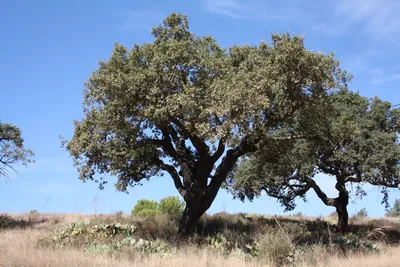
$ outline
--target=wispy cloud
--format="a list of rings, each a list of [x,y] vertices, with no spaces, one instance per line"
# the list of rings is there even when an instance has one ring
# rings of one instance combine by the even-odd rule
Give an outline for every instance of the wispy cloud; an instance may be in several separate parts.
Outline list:
[[[370,35],[374,38],[392,40],[397,40],[400,36],[398,29],[400,28],[400,1],[396,0],[340,0],[337,5],[336,12],[339,16],[352,22],[353,26],[360,26],[362,30]]]
[[[367,73],[372,77],[369,84],[376,85],[393,82],[399,80],[400,80],[400,72],[390,72],[388,73],[383,71],[383,70],[378,69],[376,70],[372,70]]]
[[[204,8],[210,12],[238,19],[269,20],[294,20],[305,24],[315,31],[331,36],[335,37],[358,31],[365,33],[371,38],[380,40],[384,39],[394,41],[400,39],[400,33],[398,30],[400,27],[400,1],[396,0],[340,0],[336,2],[329,3],[316,1],[312,1],[312,4],[305,4],[301,1],[291,1],[287,3],[283,2],[252,0],[247,1],[241,0],[203,0]]]
[[[334,23],[331,23],[327,21],[323,21],[322,19],[314,18],[310,18],[308,19],[312,21],[311,24],[310,22],[312,31],[324,35],[322,36],[335,37],[339,37],[349,32],[348,22],[342,20],[342,21]]]
[[[147,10],[124,10],[126,11],[119,12],[118,16],[120,21],[117,27],[117,29],[123,31],[144,30],[148,31],[156,25],[161,23],[165,17],[165,14],[157,11]]]
[[[66,157],[57,157],[53,158],[42,158],[36,159],[36,161],[26,167],[20,164],[16,164],[15,168],[17,172],[10,172],[10,179],[19,178],[40,173],[53,174],[76,174],[77,172],[75,167],[74,167],[71,159]]]
[[[230,0],[203,0],[203,3],[206,10],[210,12],[234,18],[241,19],[266,20],[286,20],[293,19],[300,15],[300,11],[294,3],[295,1],[290,3],[290,5],[287,5],[280,2],[279,5],[273,5],[271,1],[252,1]]]

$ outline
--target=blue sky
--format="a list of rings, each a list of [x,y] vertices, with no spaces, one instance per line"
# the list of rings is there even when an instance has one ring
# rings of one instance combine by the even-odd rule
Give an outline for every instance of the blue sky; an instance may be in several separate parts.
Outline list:
[[[22,213],[34,209],[44,212],[94,213],[95,209],[99,213],[109,213],[122,210],[128,213],[139,198],[157,199],[171,195],[177,195],[171,180],[167,176],[144,182],[143,186],[129,189],[130,194],[117,193],[110,182],[102,192],[91,182],[81,183],[67,153],[60,146],[59,134],[69,138],[73,132],[73,120],[82,117],[83,84],[97,66],[98,61],[109,58],[115,41],[129,47],[151,41],[150,28],[159,24],[170,12],[180,12],[188,15],[191,30],[199,35],[213,35],[224,48],[236,44],[256,44],[263,40],[268,41],[271,33],[292,32],[306,37],[306,47],[315,51],[335,52],[343,67],[355,76],[349,88],[371,98],[376,95],[395,104],[400,103],[400,90],[396,87],[400,79],[399,48],[400,36],[400,2],[395,0],[277,1],[204,0],[194,1],[173,0],[169,1],[79,0],[60,1],[48,0],[2,1],[0,11],[0,104],[0,121],[16,124],[22,129],[26,145],[36,153],[36,163],[26,168],[18,168],[20,174],[12,174],[10,181],[0,180],[0,212]],[[221,191],[209,211],[274,213],[280,214],[284,211],[276,201],[265,196],[251,203],[244,203],[233,199],[225,191]],[[382,216],[384,212],[378,188],[366,187],[369,196],[349,206],[349,212],[353,214],[362,207],[366,207],[370,216]],[[328,214],[334,210],[324,206],[314,194],[310,192],[307,204],[300,201],[296,211],[315,216]],[[335,196],[332,178],[321,175],[317,180],[330,196]],[[392,200],[400,195],[393,190]]]

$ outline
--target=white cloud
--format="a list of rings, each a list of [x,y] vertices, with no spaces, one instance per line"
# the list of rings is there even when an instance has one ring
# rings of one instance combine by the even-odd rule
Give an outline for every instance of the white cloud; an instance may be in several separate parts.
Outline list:
[[[309,4],[305,4],[301,1],[292,1],[282,2],[251,0],[247,1],[241,0],[203,0],[204,8],[210,12],[238,19],[271,20],[295,20],[300,23],[304,23],[310,27],[314,31],[334,37],[350,33],[356,31],[360,31],[367,34],[371,38],[380,40],[384,39],[394,41],[400,38],[400,34],[398,30],[400,27],[400,0],[340,0],[336,2],[320,2],[316,0]]]
[[[339,16],[353,23],[353,27],[359,25],[364,32],[368,33],[371,37],[379,39],[388,39],[392,41],[399,39],[400,35],[398,30],[400,26],[400,16],[398,15],[400,11],[400,1],[396,0],[340,0],[338,6],[337,4],[336,12]]]
[[[281,2],[279,2],[279,6],[275,5],[271,5],[272,1],[252,1],[230,0],[203,0],[204,6],[207,11],[218,14],[223,15],[234,18],[241,19],[266,20],[288,20],[296,18],[300,16],[302,12],[301,11],[296,3],[298,1],[292,1],[288,4],[284,4]]]
[[[385,74],[383,71],[379,70],[379,72],[370,71],[371,75],[372,75],[372,79],[370,80],[370,84],[376,85],[381,84],[387,83],[399,80],[400,78],[400,72]]]
[[[20,164],[16,164],[15,168],[17,172],[10,171],[9,176],[11,180],[15,178],[22,178],[26,176],[40,173],[63,174],[76,174],[77,172],[76,168],[74,167],[71,159],[67,157],[57,157],[53,158],[42,158],[36,159],[34,163],[29,164],[27,167]]]

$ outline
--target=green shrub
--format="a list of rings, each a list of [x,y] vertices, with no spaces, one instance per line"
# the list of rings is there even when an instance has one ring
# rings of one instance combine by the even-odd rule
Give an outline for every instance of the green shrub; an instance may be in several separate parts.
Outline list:
[[[179,197],[173,196],[172,196],[161,199],[159,203],[159,209],[161,213],[166,215],[175,220],[179,220],[183,212],[185,205],[184,201],[180,201]]]
[[[47,245],[54,247],[79,247],[86,246],[92,243],[106,243],[112,240],[112,241],[132,236],[137,228],[132,225],[123,225],[118,223],[95,225],[89,223],[83,222],[79,222],[77,223],[73,223],[64,227],[55,230],[50,236],[46,238],[42,238],[42,244]]]
[[[159,214],[163,214],[167,216],[175,221],[179,220],[179,219],[182,214],[184,209],[185,203],[179,199],[180,198],[175,196],[172,196],[161,199],[160,202],[143,199],[138,201],[132,210],[132,216],[143,217],[152,217]]]
[[[153,201],[144,199],[140,199],[142,200],[138,200],[138,201],[134,207],[131,212],[132,216],[145,216],[143,217],[152,216],[159,214],[159,204],[157,201]]]

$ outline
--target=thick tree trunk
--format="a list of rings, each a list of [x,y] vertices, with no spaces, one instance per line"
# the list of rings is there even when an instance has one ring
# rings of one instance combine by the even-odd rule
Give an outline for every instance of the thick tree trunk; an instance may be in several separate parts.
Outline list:
[[[337,226],[337,228],[339,232],[343,233],[347,232],[348,224],[348,218],[347,205],[342,205],[344,206],[337,206],[336,209],[338,217]]]
[[[247,141],[242,141],[240,145],[237,148],[228,150],[225,156],[220,164],[217,168],[209,184],[207,186],[207,182],[213,167],[214,162],[219,156],[210,164],[208,164],[208,168],[202,166],[202,172],[192,171],[187,171],[187,177],[184,182],[185,191],[183,195],[186,205],[185,209],[180,220],[178,233],[180,238],[186,238],[192,236],[196,229],[197,224],[201,216],[209,209],[228,174],[235,164],[238,158],[248,152],[252,151],[255,147],[247,145]],[[200,172],[200,176],[190,177],[192,173],[199,174]],[[218,148],[222,153],[224,146]],[[212,157],[207,159],[212,161]]]
[[[209,209],[215,198],[219,190],[220,186],[218,183],[217,185],[211,186],[210,185],[206,188],[202,189],[198,189],[190,192],[187,192],[184,198],[186,206],[179,223],[179,227],[178,234],[180,239],[185,238],[191,237],[195,233],[196,227],[202,215]]]
[[[349,196],[348,192],[344,186],[343,184],[339,193],[339,195],[335,200],[335,205],[338,217],[337,226],[338,231],[342,233],[343,233],[347,232],[348,228],[348,215],[347,206],[349,202]]]
[[[210,195],[206,190],[200,190],[196,192],[190,192],[184,197],[186,204],[185,208],[180,220],[179,225],[179,231],[178,229],[179,238],[185,238],[189,237],[193,235],[196,229],[197,224],[202,215],[207,211],[214,199]]]
[[[190,205],[186,205],[185,209],[180,220],[179,225],[179,231],[178,229],[179,238],[185,238],[189,237],[193,235],[196,229],[197,224],[200,218],[200,217],[206,212],[198,208],[194,207]]]

